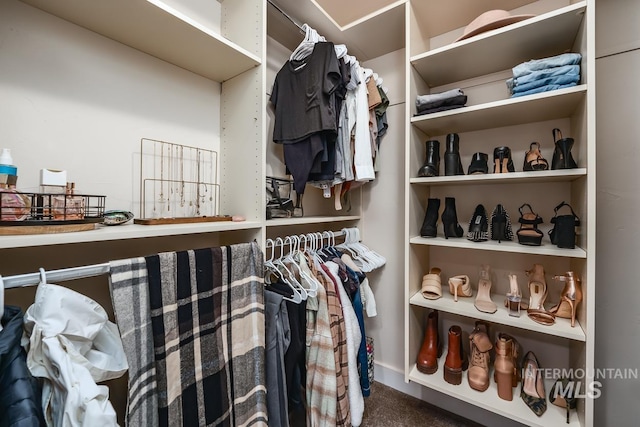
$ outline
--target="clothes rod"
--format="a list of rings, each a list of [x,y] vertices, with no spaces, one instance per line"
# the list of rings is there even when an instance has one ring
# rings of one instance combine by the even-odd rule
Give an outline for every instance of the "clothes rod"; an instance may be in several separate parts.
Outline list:
[[[57,282],[98,276],[109,273],[110,270],[109,263],[99,264],[48,271],[44,271],[47,282],[52,283]],[[2,280],[5,289],[30,286],[39,284],[41,281],[41,275],[39,272],[3,277]]]
[[[302,33],[305,33],[305,31],[301,25],[299,24],[285,12],[277,5],[270,0],[267,0],[269,4],[273,6],[275,9],[296,26],[297,26]]]

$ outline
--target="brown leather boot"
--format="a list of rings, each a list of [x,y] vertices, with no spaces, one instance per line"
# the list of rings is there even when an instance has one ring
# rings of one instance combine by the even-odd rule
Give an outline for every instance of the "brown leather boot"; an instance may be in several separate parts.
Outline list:
[[[427,320],[427,325],[423,342],[417,358],[417,369],[424,374],[432,374],[436,372],[438,367],[438,359],[441,354],[440,351],[438,328],[438,312],[434,310],[429,313]]]
[[[470,365],[468,373],[468,381],[471,388],[483,392],[489,387],[490,383],[489,368],[490,370],[490,350],[494,348],[488,335],[488,325],[483,322],[476,322],[476,327],[469,336],[471,353],[470,361]]]
[[[496,356],[494,364],[494,379],[497,384],[499,397],[510,402],[513,396],[513,387],[517,386],[519,376],[517,360],[518,356],[518,343],[510,336],[501,332],[497,337],[495,348]]]
[[[449,329],[448,336],[448,350],[444,366],[444,377],[445,381],[453,385],[457,385],[461,384],[463,367],[462,352],[462,343],[461,338],[462,332],[460,326],[454,325]]]

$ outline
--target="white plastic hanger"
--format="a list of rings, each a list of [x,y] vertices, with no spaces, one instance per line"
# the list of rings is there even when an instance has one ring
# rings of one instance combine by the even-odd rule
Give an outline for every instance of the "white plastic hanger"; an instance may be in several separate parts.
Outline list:
[[[0,276],[0,332],[3,329],[1,321],[4,314],[4,285],[3,280],[1,274]]]
[[[273,261],[275,256],[275,242],[271,239],[267,239],[265,243],[265,252],[271,244],[271,257],[264,262],[264,266],[268,273],[265,277],[265,283],[268,285],[272,283],[270,277],[272,274],[277,276],[282,282],[286,284],[290,287],[292,291],[292,297],[283,296],[283,299],[299,304],[302,300],[301,294],[287,281],[282,273],[276,266]]]
[[[299,274],[300,278],[299,282],[306,291],[308,296],[315,297],[317,294],[317,283],[311,275],[301,267],[300,263],[303,258],[299,252],[299,245],[300,241],[298,236],[287,236],[284,241],[285,243],[289,242],[289,252],[285,257],[284,261],[295,267],[295,271]]]
[[[306,290],[302,285],[297,279],[291,270],[287,266],[284,262],[284,241],[281,237],[275,238],[275,245],[280,247],[280,257],[274,260],[274,265],[281,271],[282,275],[287,283],[291,286],[294,291],[299,294],[301,299],[305,301],[308,297],[308,294]]]

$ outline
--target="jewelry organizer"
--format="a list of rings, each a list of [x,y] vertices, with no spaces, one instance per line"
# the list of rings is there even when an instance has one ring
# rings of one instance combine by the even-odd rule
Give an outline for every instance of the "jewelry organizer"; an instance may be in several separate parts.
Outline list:
[[[151,225],[199,222],[230,221],[232,216],[219,215],[220,195],[220,186],[218,182],[218,153],[215,151],[164,141],[142,138],[140,149],[140,217],[134,220],[135,224]]]

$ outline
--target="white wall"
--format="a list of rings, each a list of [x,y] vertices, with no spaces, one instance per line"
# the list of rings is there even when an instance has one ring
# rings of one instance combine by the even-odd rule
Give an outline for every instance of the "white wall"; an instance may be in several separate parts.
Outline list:
[[[38,191],[40,168],[67,169],[69,181],[75,182],[78,193],[106,195],[107,209],[124,209],[138,212],[139,155],[141,138],[151,138],[210,149],[219,149],[220,121],[220,84],[209,80],[69,23],[15,0],[2,0],[0,7],[0,147],[11,149],[19,177],[18,189],[25,191]]]
[[[640,369],[640,342],[638,338],[640,319],[640,288],[637,284],[636,269],[640,251],[640,226],[637,221],[640,210],[640,194],[637,189],[640,178],[640,146],[637,139],[640,134],[640,83],[637,78],[640,64],[640,2],[633,0],[598,0],[596,4],[597,72],[597,227],[596,346],[595,363],[597,368]],[[640,410],[638,403],[640,380],[607,378],[602,380],[602,395],[595,402],[595,426],[613,425],[626,426],[638,425]]]

